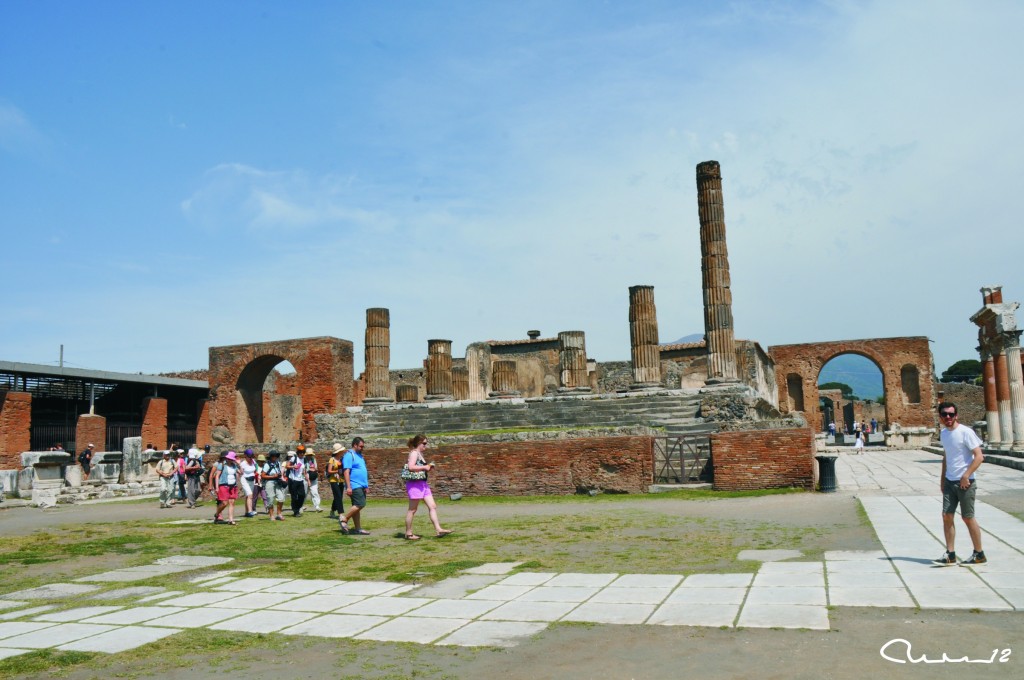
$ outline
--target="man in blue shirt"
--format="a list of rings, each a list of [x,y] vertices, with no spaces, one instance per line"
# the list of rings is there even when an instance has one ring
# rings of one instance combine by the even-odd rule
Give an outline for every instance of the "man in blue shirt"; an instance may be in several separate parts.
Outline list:
[[[342,463],[346,493],[350,498],[350,510],[339,519],[342,534],[369,535],[368,531],[363,530],[361,526],[361,510],[366,506],[366,493],[368,486],[368,472],[363,454],[364,440],[359,437],[355,437],[352,442],[351,447],[344,455]],[[349,531],[348,520],[354,520],[354,529]]]

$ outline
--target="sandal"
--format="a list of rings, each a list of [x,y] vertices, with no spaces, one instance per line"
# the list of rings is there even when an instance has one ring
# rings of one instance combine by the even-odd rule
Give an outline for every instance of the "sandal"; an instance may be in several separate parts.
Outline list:
[[[452,533],[453,533],[454,530],[449,530],[445,529],[438,532],[437,531],[436,537],[439,538],[444,537]]]
[[[343,520],[339,521],[341,532],[346,535],[350,533],[347,521]]]
[[[227,524],[234,526],[238,525],[237,524],[237,522],[232,520],[230,521],[228,521]]]
[[[417,535],[413,534],[406,534],[404,539],[412,541],[419,540],[420,540],[421,537]]]
[[[351,534],[360,535],[370,535],[370,532],[365,530],[359,529],[360,530],[355,530],[350,532]]]

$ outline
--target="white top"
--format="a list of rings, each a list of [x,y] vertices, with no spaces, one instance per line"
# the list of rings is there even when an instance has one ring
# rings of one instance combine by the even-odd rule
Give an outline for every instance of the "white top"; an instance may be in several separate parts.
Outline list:
[[[245,458],[238,463],[243,475],[247,479],[251,479],[255,477],[257,466]]]
[[[960,480],[973,461],[973,450],[982,446],[982,442],[972,428],[959,424],[953,429],[943,429],[940,434],[940,440],[945,452],[946,470],[946,478],[951,481],[956,481]],[[974,479],[973,475],[970,479]]]
[[[295,481],[304,481],[304,468],[305,466],[302,460],[297,459],[292,462],[293,467],[288,470],[288,479]]]

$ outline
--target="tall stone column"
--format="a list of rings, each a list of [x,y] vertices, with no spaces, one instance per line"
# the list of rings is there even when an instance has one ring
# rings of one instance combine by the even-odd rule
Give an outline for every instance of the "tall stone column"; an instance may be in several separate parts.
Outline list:
[[[660,387],[661,382],[660,355],[656,309],[654,299],[653,286],[637,285],[629,288],[629,317],[633,382],[629,389],[638,390]]]
[[[720,166],[717,161],[706,161],[697,165],[697,181],[702,261],[702,277],[706,342],[708,354],[708,384],[737,381],[737,373],[731,292]]]
[[[385,308],[368,308],[366,312],[365,353],[365,364],[366,394],[363,404],[389,403],[393,401],[390,384],[389,364],[390,360],[390,325],[389,310]]]
[[[469,375],[468,368],[464,367],[454,367],[452,371],[453,398],[459,401],[470,399],[469,392]]]
[[[1015,450],[1024,449],[1024,374],[1022,374],[1020,342],[1021,330],[1004,331],[1006,343],[1007,374],[1009,385],[1012,425],[1013,432],[1012,445]]]
[[[994,364],[996,383],[996,394],[998,403],[1001,440],[1001,448],[1009,448],[1013,441],[1013,425],[1007,359],[1005,348],[1000,344],[997,349],[994,358]]]
[[[1001,434],[994,364],[994,360],[991,352],[986,346],[982,345],[980,351],[982,362],[984,399],[986,414],[986,426],[988,445],[997,449],[1002,440]]]
[[[558,334],[559,348],[559,362],[561,386],[559,392],[590,392],[587,371],[587,360],[585,344],[585,333],[581,331],[563,331]]]
[[[492,362],[492,389],[488,396],[491,398],[508,398],[520,396],[518,388],[517,365],[514,360],[502,360]]]
[[[453,396],[452,373],[451,340],[431,339],[428,343],[427,378],[427,400],[451,400]]]

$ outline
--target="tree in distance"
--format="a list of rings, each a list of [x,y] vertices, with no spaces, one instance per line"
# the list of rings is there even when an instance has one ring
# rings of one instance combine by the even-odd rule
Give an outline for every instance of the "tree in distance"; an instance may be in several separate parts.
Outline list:
[[[977,384],[982,376],[982,366],[980,361],[975,359],[964,359],[956,362],[943,372],[940,381],[944,383],[970,383]]]
[[[857,400],[857,398],[853,393],[853,389],[850,385],[840,382],[828,382],[820,384],[817,389],[822,390],[839,389],[844,399],[850,401]]]

